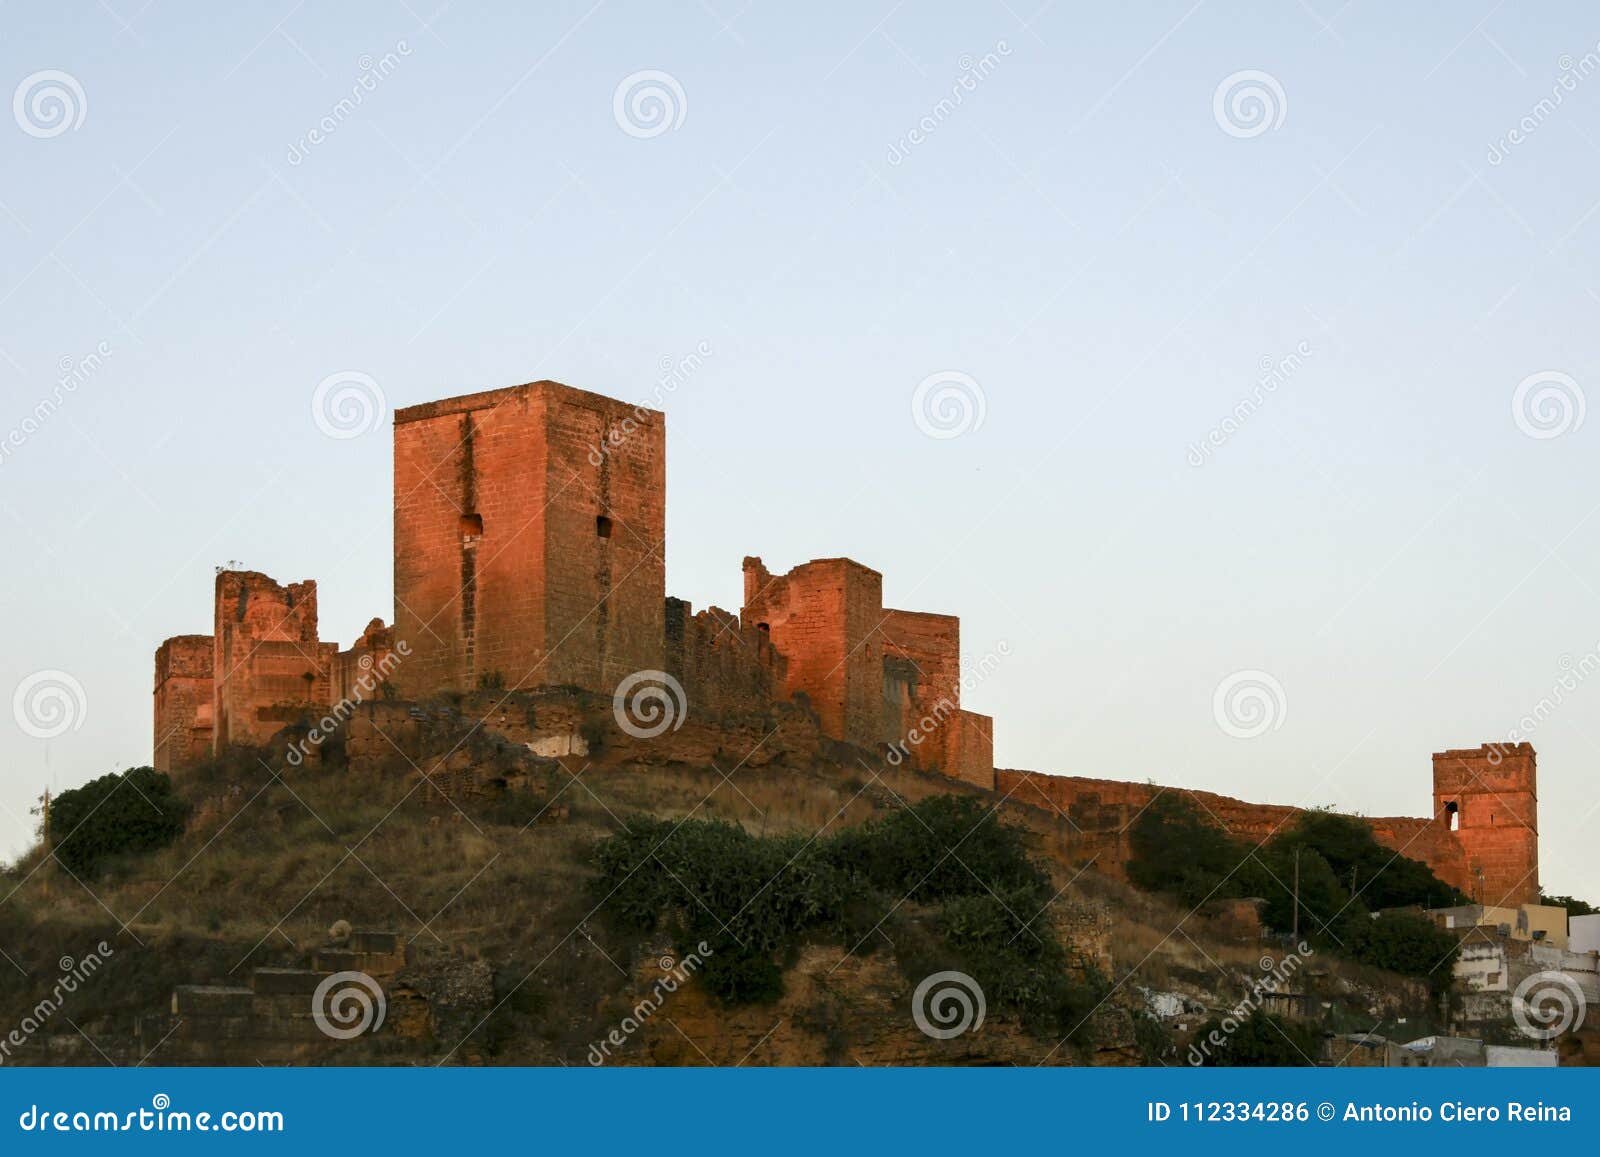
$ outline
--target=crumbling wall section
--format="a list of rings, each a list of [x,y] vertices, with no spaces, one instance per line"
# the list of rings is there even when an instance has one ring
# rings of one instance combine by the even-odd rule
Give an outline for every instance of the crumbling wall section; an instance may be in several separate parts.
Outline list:
[[[1066,818],[1080,834],[1083,860],[1095,859],[1097,868],[1123,877],[1130,854],[1129,831],[1141,812],[1160,794],[1176,793],[1193,804],[1198,812],[1238,839],[1258,844],[1291,827],[1303,809],[1294,806],[1251,803],[1213,793],[1148,784],[1000,769],[996,771],[995,789],[1011,800],[1052,811]],[[1441,821],[1408,817],[1364,818],[1378,842],[1407,857],[1424,862],[1445,882],[1461,888],[1463,864],[1459,847]]]
[[[219,749],[232,744],[260,744],[307,710],[324,708],[330,701],[330,672],[337,645],[320,643],[317,637],[317,594],[314,580],[282,585],[260,572],[220,571],[215,586],[214,678],[214,746]]]
[[[744,560],[745,598],[740,621],[746,626],[766,633],[787,662],[785,695],[804,694],[817,714],[825,736],[872,748],[883,739],[884,653],[882,633],[882,576],[876,571],[844,558],[813,560],[777,577],[771,574],[757,557]]]
[[[210,756],[213,744],[213,669],[215,649],[213,636],[185,635],[166,639],[156,651],[154,663],[153,746],[152,764],[157,770],[170,773],[192,767]]]
[[[782,695],[788,663],[772,643],[769,633],[742,624],[737,616],[716,606],[695,614],[687,601],[668,597],[665,606],[665,670],[682,684],[690,712],[712,715],[764,712]]]

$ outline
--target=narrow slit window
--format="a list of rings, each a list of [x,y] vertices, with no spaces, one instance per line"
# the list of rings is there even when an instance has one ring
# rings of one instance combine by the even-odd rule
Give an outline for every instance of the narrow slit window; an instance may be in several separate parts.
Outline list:
[[[481,515],[474,513],[462,514],[459,523],[460,536],[464,545],[474,545],[483,535],[483,521]]]
[[[613,524],[611,519],[603,514],[596,517],[596,536],[603,539],[608,539],[612,537]]]
[[[1460,816],[1458,804],[1454,801],[1446,802],[1445,810],[1449,823],[1449,830],[1454,831],[1459,830],[1460,824]]]

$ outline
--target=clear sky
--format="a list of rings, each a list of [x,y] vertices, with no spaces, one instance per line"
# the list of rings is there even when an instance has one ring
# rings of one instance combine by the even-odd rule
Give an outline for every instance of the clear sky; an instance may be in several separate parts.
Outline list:
[[[1590,5],[1290,3],[663,4],[201,3],[12,3],[0,8],[0,211],[0,513],[4,558],[0,692],[65,690],[67,718],[0,713],[0,851],[24,846],[34,797],[150,758],[152,651],[169,634],[209,632],[213,568],[233,559],[283,580],[318,579],[324,637],[348,646],[371,616],[392,617],[389,415],[400,405],[545,377],[633,400],[658,396],[668,416],[668,591],[735,609],[746,553],[779,570],[813,557],[848,555],[883,571],[889,605],[961,614],[967,662],[1008,651],[966,699],[994,717],[1001,766],[1159,782],[1384,816],[1428,813],[1431,752],[1501,739],[1534,713],[1545,887],[1600,898],[1591,834],[1600,822],[1600,423],[1596,350],[1600,276],[1600,14]],[[341,373],[384,404],[382,421],[313,411],[319,383]],[[1214,698],[1237,672],[1267,696],[1261,722]],[[698,367],[662,396],[660,368],[700,351]]]

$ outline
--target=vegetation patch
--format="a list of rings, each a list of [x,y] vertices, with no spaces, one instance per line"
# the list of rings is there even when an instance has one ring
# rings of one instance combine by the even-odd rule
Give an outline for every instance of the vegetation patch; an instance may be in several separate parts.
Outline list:
[[[836,943],[856,953],[870,952],[892,939],[898,964],[910,980],[953,968],[976,979],[990,1007],[1016,1016],[1029,1031],[1080,1038],[1101,993],[1095,977],[1074,980],[1067,956],[1047,916],[1054,893],[1047,871],[1027,855],[1017,831],[998,822],[992,810],[971,797],[935,796],[883,818],[826,837],[758,836],[723,821],[641,819],[596,846],[597,894],[610,921],[636,934],[668,929],[680,947],[706,941],[713,949],[699,977],[712,993],[728,1005],[772,1001],[783,993],[782,968],[808,940]]]

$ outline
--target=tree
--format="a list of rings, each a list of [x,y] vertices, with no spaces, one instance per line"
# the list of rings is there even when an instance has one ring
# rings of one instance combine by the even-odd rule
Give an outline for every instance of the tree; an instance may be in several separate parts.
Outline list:
[[[1572,896],[1550,895],[1541,895],[1541,904],[1565,908],[1569,917],[1596,914],[1600,911],[1587,902]]]
[[[1136,819],[1129,833],[1130,855],[1127,865],[1128,878],[1139,888],[1176,894],[1185,903],[1196,904],[1211,896],[1229,898],[1245,894],[1245,884],[1238,871],[1249,855],[1249,845],[1237,841],[1197,812],[1190,803],[1174,793],[1163,793],[1153,800]]]
[[[1317,1043],[1309,1028],[1256,1008],[1246,1018],[1214,1017],[1201,1024],[1196,1033],[1190,1051],[1191,1060],[1203,1067],[1305,1067],[1313,1065]]]
[[[1364,907],[1373,910],[1411,906],[1427,908],[1450,906],[1468,901],[1462,893],[1440,880],[1424,863],[1399,854],[1377,842],[1370,825],[1360,817],[1341,815],[1324,809],[1303,812],[1294,828],[1278,838],[1315,849],[1342,884]]]
[[[1377,915],[1360,914],[1351,918],[1345,938],[1345,950],[1358,961],[1395,972],[1426,978],[1436,988],[1448,983],[1459,946],[1458,939],[1419,912],[1392,911]]]
[[[149,767],[139,767],[101,777],[57,797],[51,806],[50,825],[54,857],[69,871],[79,876],[95,872],[110,856],[151,851],[171,844],[184,829],[188,806],[173,793],[170,777]]]

